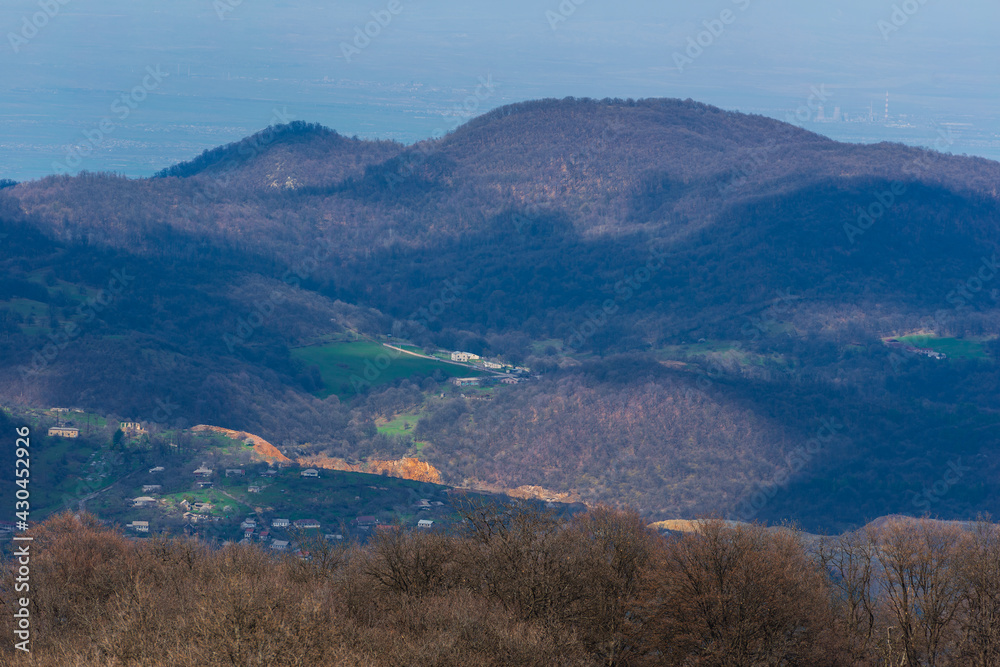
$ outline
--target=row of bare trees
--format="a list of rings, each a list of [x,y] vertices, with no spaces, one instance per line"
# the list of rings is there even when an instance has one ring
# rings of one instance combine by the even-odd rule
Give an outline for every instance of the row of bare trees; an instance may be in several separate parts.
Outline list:
[[[216,551],[189,539],[128,540],[88,516],[59,515],[34,530],[30,601],[33,654],[24,657],[13,650],[12,613],[3,613],[0,664],[59,665],[204,665],[727,665],[990,666],[1000,664],[1000,526],[983,521],[964,526],[921,520],[890,521],[835,538],[812,538],[788,529],[701,521],[690,532],[661,536],[647,529],[638,515],[599,508],[566,520],[515,505],[470,503],[461,506],[462,528],[452,534],[388,528],[366,545],[340,546],[302,535],[298,545],[307,557],[274,557],[253,546],[230,545]],[[15,607],[12,568],[8,567],[0,600],[9,612]]]
[[[982,521],[966,526],[909,520],[895,520],[881,527],[868,526],[865,530],[821,542],[817,552],[821,564],[827,569],[852,659],[856,664],[875,658],[881,665],[965,665],[983,667],[1000,664],[1000,531],[996,525]]]

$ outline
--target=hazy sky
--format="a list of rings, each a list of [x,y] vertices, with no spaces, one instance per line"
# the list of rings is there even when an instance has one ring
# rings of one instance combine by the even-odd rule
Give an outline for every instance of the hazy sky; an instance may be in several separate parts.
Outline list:
[[[455,124],[448,116],[463,104],[474,114],[508,102],[544,97],[688,97],[731,109],[784,117],[808,107],[812,90],[824,91],[827,116],[834,106],[858,115],[873,102],[882,118],[885,92],[890,91],[892,121],[912,128],[809,126],[839,138],[931,143],[934,123],[949,123],[963,132],[953,150],[1000,158],[1000,114],[996,114],[1000,52],[995,36],[1000,2],[844,0],[825,3],[786,0],[634,1],[573,0],[485,2],[477,0],[286,1],[214,0],[4,0],[0,12],[0,178],[30,178],[54,172],[75,147],[95,143],[79,168],[141,175],[262,128],[287,109],[288,117],[320,122],[345,134],[413,141]],[[367,28],[374,36],[354,39]],[[150,79],[146,67],[162,73]]]

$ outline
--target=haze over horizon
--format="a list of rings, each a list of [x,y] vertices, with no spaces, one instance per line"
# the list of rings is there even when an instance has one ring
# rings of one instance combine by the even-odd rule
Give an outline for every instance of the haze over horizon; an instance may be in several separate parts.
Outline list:
[[[503,6],[449,1],[430,5],[404,0],[339,3],[335,6],[292,0],[266,7],[236,0],[152,0],[139,7],[121,0],[84,3],[79,0],[13,0],[0,9],[4,68],[0,69],[0,178],[22,180],[85,170],[144,176],[215,146],[237,140],[286,117],[320,123],[345,135],[413,142],[437,135],[497,106],[530,99],[563,97],[690,98],[720,107],[788,120],[841,141],[896,141],[1000,160],[1000,119],[995,110],[998,49],[990,34],[1000,8],[981,1],[954,6],[933,2],[847,2],[804,6],[790,1],[718,0],[710,3],[634,1],[623,5],[590,0],[513,1]],[[890,94],[889,119],[885,121],[885,92]]]

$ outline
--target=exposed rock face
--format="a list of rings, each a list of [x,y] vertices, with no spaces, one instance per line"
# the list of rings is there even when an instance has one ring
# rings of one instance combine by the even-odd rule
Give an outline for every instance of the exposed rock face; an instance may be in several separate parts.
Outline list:
[[[275,446],[258,436],[249,433],[208,425],[198,425],[189,429],[193,432],[203,432],[208,431],[218,433],[235,440],[248,441],[252,443],[256,453],[266,460],[270,461],[293,462],[289,458],[282,454]]]
[[[443,483],[440,472],[430,464],[414,458],[403,458],[399,460],[372,460],[358,464],[351,464],[342,459],[319,456],[310,456],[297,459],[300,465],[334,470],[375,474],[385,474],[389,476],[405,479],[439,484]]]

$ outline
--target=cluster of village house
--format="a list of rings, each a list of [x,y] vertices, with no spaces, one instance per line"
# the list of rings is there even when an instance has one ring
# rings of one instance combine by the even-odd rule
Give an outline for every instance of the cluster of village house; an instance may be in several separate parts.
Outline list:
[[[186,523],[185,530],[190,533],[194,524],[206,521],[219,521],[221,517],[210,514],[213,507],[210,503],[182,501],[178,505],[184,512],[182,516]],[[263,527],[258,531],[256,519],[248,518],[240,524],[244,534],[243,541],[270,542],[271,549],[285,551],[289,549],[289,540],[272,538],[268,529]],[[162,485],[153,483],[141,486],[143,495],[132,499],[130,504],[135,508],[153,508],[159,506],[159,500],[150,494],[162,493]],[[271,528],[286,529],[291,526],[304,530],[321,529],[320,523],[309,518],[291,522],[287,519],[276,518],[271,521]],[[215,471],[203,463],[193,471],[198,489],[213,488],[212,476]],[[79,438],[79,428],[59,425],[49,428],[47,433],[50,437]],[[353,523],[360,531],[385,528],[374,516],[360,516]],[[128,438],[148,433],[140,422],[120,422],[119,427]],[[125,527],[140,533],[148,533],[151,527],[148,520],[132,520]],[[452,352],[452,359],[465,362],[480,358],[472,353]],[[453,380],[457,386],[479,385],[482,378],[457,378]],[[421,499],[415,505],[418,510],[429,510],[434,505],[442,505],[440,501],[432,503],[426,499]],[[319,470],[310,468],[300,471],[301,478],[319,478]],[[245,476],[245,468],[225,469],[226,477]],[[433,527],[434,520],[422,519],[417,522],[417,528],[427,529]],[[516,384],[519,377],[499,377],[504,384]],[[262,486],[250,484],[247,489],[248,493],[261,493]],[[162,465],[149,469],[150,476],[166,471]],[[272,477],[278,474],[276,470],[270,469],[261,473],[262,478]],[[344,535],[337,533],[324,535],[329,540],[342,540]],[[500,364],[488,361],[483,364],[490,369],[503,368]],[[66,408],[53,408],[52,412],[67,412]],[[518,373],[527,372],[527,369],[515,368]]]
[[[945,359],[948,357],[943,353],[937,352],[928,348],[919,348],[910,344],[902,342],[895,338],[891,338],[884,343],[889,347],[897,349],[901,349],[907,352],[913,353],[929,357],[935,359]]]
[[[258,542],[267,544],[275,551],[288,551],[291,544],[286,535],[273,536],[270,529],[286,531],[293,527],[299,530],[319,530],[323,526],[315,519],[303,519],[292,521],[285,518],[272,518],[268,526],[251,517],[243,521],[240,526],[243,531],[242,543]],[[210,503],[198,502],[191,503],[183,499],[178,505],[184,512],[183,517],[186,522],[185,532],[192,532],[196,523],[207,521],[219,521],[222,517],[210,514],[213,507]],[[211,479],[215,471],[203,463],[193,471],[198,488],[212,488]],[[362,532],[383,527],[375,516],[359,516],[352,524]],[[154,496],[144,495],[132,499],[132,506],[138,508],[158,507],[159,502]],[[150,529],[149,521],[132,520],[126,527],[140,533],[148,533]],[[427,510],[444,504],[439,501],[432,502],[422,498],[414,506],[419,510]],[[163,489],[161,484],[145,484],[142,488],[143,493],[160,493]],[[299,472],[301,478],[316,478],[320,476],[318,470],[310,468]],[[226,477],[245,477],[245,469],[225,469]],[[417,528],[428,529],[433,527],[434,520],[422,519],[417,522]],[[327,533],[324,538],[331,541],[344,539],[341,533]],[[269,468],[261,473],[262,478],[274,477],[278,471]],[[263,487],[259,485],[248,485],[248,493],[259,493]],[[164,467],[158,466],[148,470],[150,475],[164,472]]]
[[[59,426],[50,427],[47,432],[48,436],[52,437],[75,438],[79,438],[79,429],[75,427],[71,427],[59,425]],[[138,422],[120,422],[119,427],[127,437],[136,437],[147,433],[146,429]],[[65,409],[54,408],[53,412],[65,412]],[[77,412],[83,412],[80,410],[73,410]]]
[[[522,367],[511,366],[493,361],[485,360],[480,361],[481,357],[473,353],[460,351],[453,351],[450,356],[452,361],[467,363],[474,362],[479,362],[484,368],[495,371],[505,370],[506,374],[502,375],[497,374],[483,377],[474,377],[452,378],[450,383],[459,387],[495,384],[515,385],[528,376],[529,369]]]

